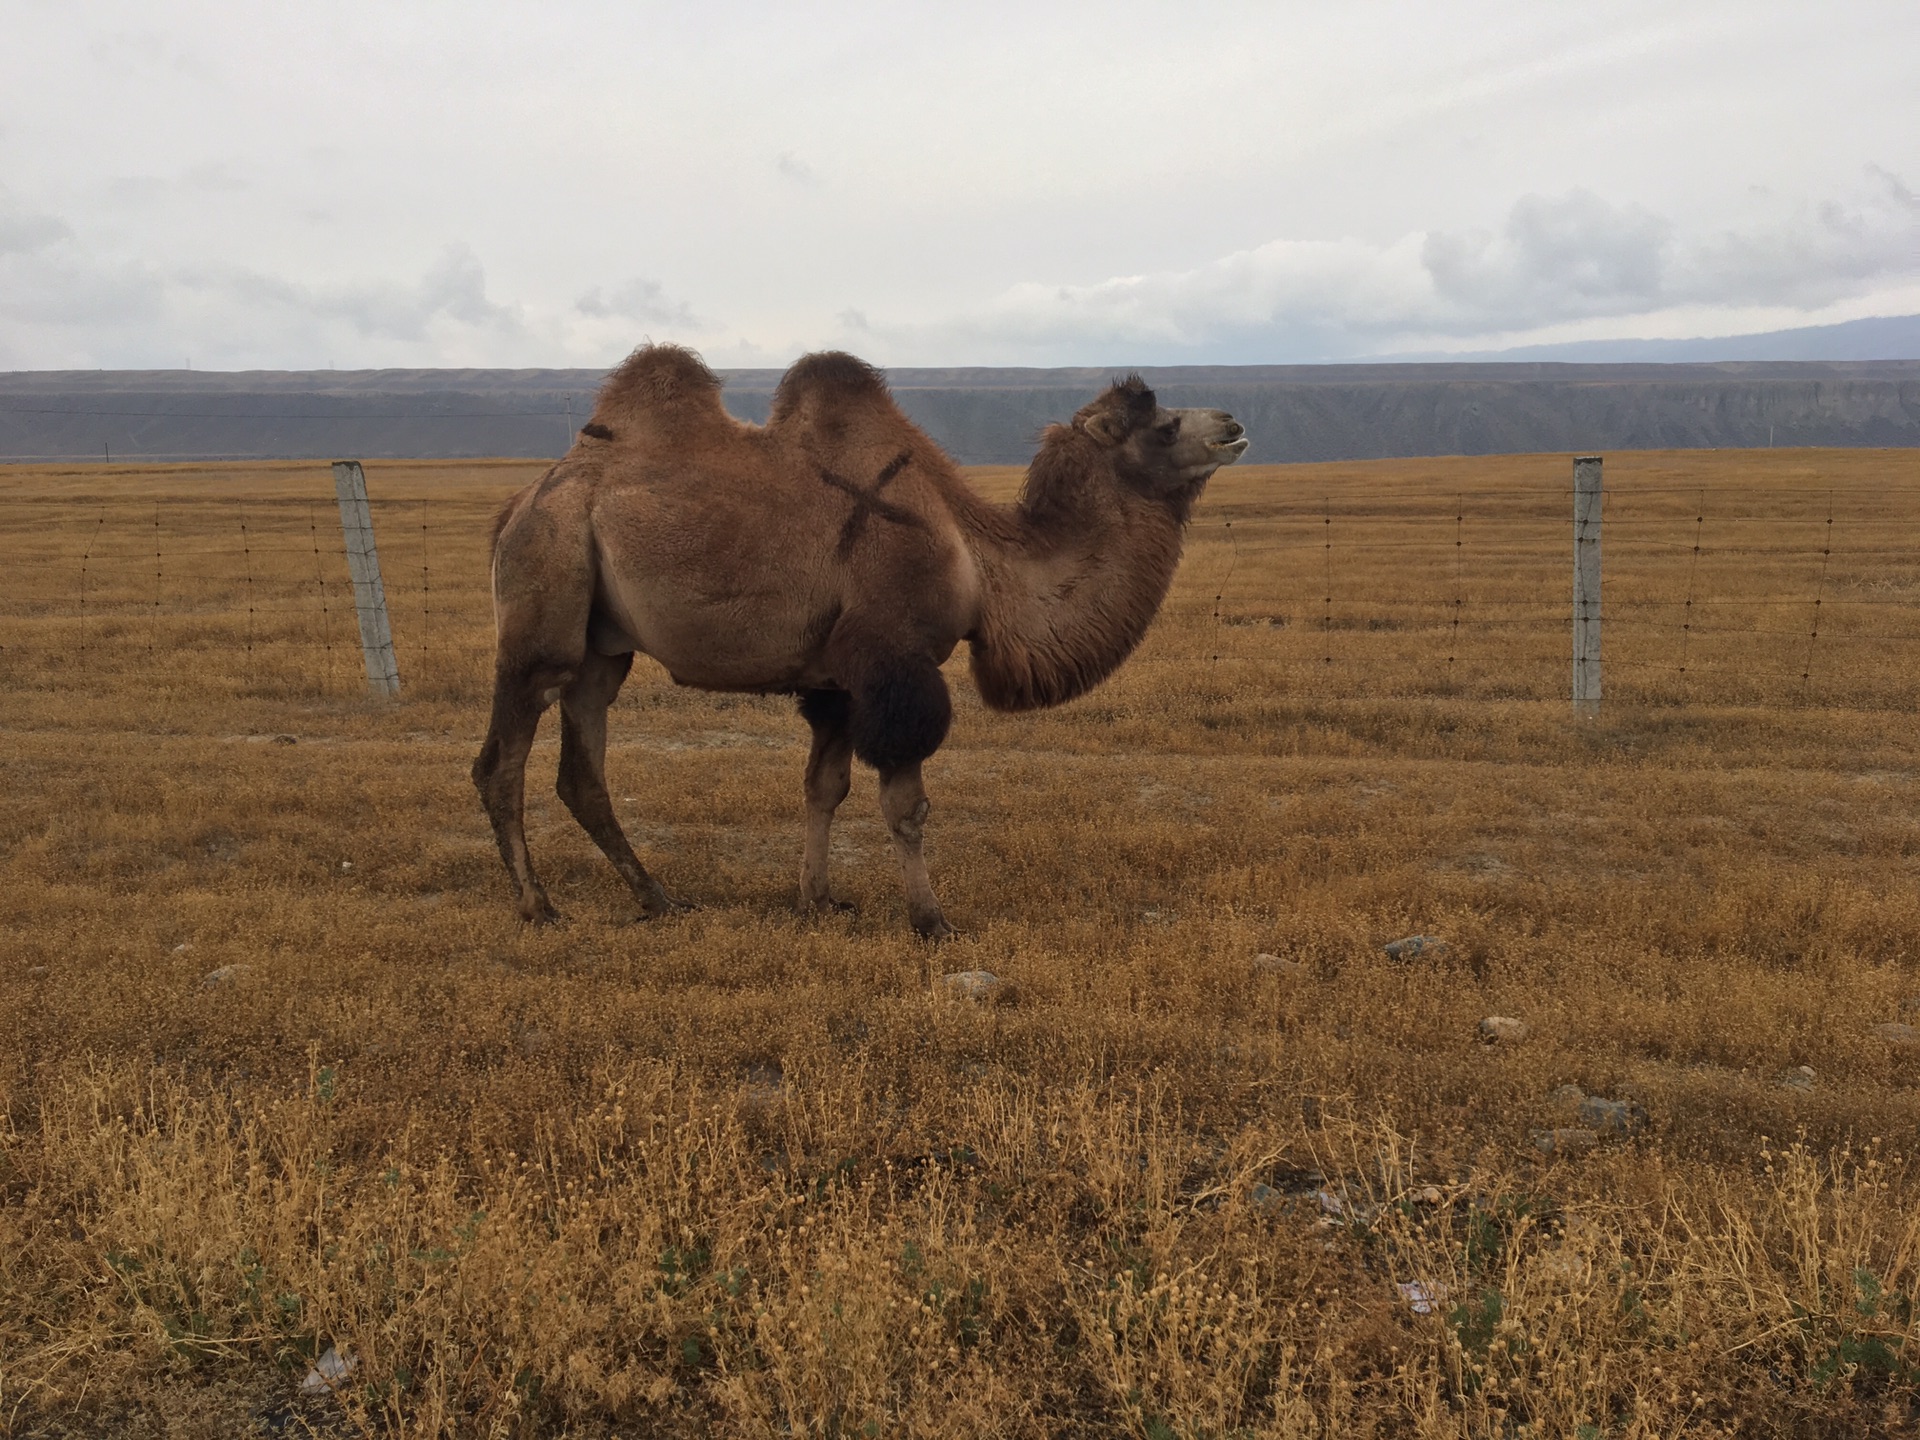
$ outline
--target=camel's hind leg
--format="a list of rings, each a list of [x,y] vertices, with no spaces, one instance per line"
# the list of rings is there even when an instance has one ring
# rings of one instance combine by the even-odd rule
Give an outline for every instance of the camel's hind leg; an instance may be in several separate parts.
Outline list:
[[[524,827],[524,772],[541,715],[570,677],[570,672],[536,667],[516,674],[503,670],[497,674],[489,730],[470,774],[486,809],[503,860],[518,894],[518,910],[524,921],[546,923],[559,918],[531,865]]]
[[[850,698],[844,691],[812,690],[800,695],[800,711],[812,729],[812,744],[805,772],[806,826],[801,879],[801,907],[815,911],[852,910],[853,906],[831,899],[829,885],[829,849],[831,825],[837,808],[850,789],[853,742],[850,727]]]
[[[616,817],[604,777],[608,709],[630,669],[633,656],[626,654],[610,657],[589,651],[561,697],[562,733],[556,792],[628,885],[640,905],[643,918],[653,918],[690,907],[670,897],[640,863]]]

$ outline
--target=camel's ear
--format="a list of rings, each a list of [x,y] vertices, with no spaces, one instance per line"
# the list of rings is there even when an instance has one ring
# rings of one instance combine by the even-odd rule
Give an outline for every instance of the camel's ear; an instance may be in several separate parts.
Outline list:
[[[1130,429],[1128,417],[1124,413],[1109,409],[1100,409],[1086,416],[1082,422],[1084,429],[1095,438],[1107,444],[1120,444],[1126,439]]]

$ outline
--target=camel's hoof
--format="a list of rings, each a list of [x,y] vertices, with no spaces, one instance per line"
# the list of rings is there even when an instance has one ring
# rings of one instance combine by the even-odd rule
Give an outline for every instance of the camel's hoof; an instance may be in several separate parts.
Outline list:
[[[858,906],[850,902],[829,898],[802,902],[802,912],[814,918],[852,917],[859,913]]]
[[[930,921],[913,921],[913,928],[921,938],[931,942],[937,942],[955,938],[959,935],[958,931],[941,916],[936,916]]]
[[[550,904],[543,902],[541,906],[529,913],[523,911],[522,918],[524,922],[536,928],[546,928],[562,923],[562,914]]]
[[[652,894],[642,902],[639,920],[661,919],[699,909],[696,903],[675,898],[656,885]]]

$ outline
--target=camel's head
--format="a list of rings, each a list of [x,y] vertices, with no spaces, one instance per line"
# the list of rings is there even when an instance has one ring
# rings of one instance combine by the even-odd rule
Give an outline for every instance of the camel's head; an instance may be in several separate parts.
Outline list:
[[[1209,409],[1169,409],[1160,406],[1153,392],[1137,374],[1115,384],[1076,414],[1072,425],[1111,451],[1115,469],[1128,483],[1153,495],[1192,497],[1214,470],[1238,460],[1250,443],[1241,424],[1224,411]]]

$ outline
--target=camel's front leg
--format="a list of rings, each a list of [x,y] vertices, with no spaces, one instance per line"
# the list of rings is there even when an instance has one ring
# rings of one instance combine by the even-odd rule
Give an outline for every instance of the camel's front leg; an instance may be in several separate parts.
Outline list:
[[[853,906],[831,899],[829,884],[829,845],[832,818],[849,791],[853,746],[849,725],[850,697],[842,691],[814,690],[800,696],[800,710],[812,729],[812,744],[805,772],[806,825],[801,878],[801,907],[815,911],[852,910]]]
[[[922,850],[923,830],[929,811],[919,763],[880,771],[880,794],[882,810],[902,868],[911,923],[916,932],[928,939],[944,939],[957,933],[945,919],[932,889]]]

